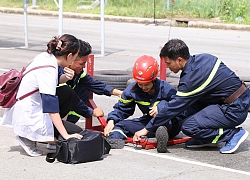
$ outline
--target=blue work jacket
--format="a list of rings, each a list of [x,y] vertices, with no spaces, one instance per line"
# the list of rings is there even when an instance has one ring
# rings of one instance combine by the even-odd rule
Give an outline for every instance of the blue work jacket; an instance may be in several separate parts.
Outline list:
[[[197,112],[206,107],[210,105],[218,105],[221,109],[224,114],[229,117],[235,117],[233,115],[236,111],[240,112],[244,112],[248,110],[249,104],[249,90],[245,91],[241,97],[241,102],[236,101],[230,104],[224,104],[222,99],[228,97],[241,87],[242,83],[238,76],[216,57],[212,55],[208,54],[200,54],[198,55],[190,56],[186,64],[181,73],[178,88],[176,95],[172,96],[171,100],[165,103],[164,107],[152,121],[150,121],[151,123],[146,126],[146,129],[150,129],[153,126],[165,124],[168,120],[176,116],[187,109],[188,107],[192,106]]]
[[[177,93],[174,87],[165,81],[156,78],[155,83],[155,91],[154,95],[150,95],[149,93],[145,92],[140,88],[138,86],[135,88],[132,87],[136,86],[136,82],[131,83],[123,92],[121,97],[119,101],[113,106],[114,110],[108,114],[108,116],[107,121],[112,120],[116,123],[123,120],[127,119],[128,117],[133,115],[135,110],[136,106],[137,105],[143,115],[139,118],[140,121],[149,122],[152,120],[152,116],[149,115],[150,107],[157,106],[158,111],[160,111],[164,105],[163,101],[169,101],[171,97],[172,96]]]
[[[111,92],[112,92],[114,88],[110,86],[105,84],[100,81],[93,78],[88,74],[85,73],[83,69],[80,74],[75,74],[72,80],[67,81],[68,86],[69,86],[73,89],[84,103],[87,103],[89,96],[90,91],[91,91],[96,94],[101,95],[111,96]],[[64,68],[60,66],[59,69],[60,69],[59,76],[64,73],[63,69]]]

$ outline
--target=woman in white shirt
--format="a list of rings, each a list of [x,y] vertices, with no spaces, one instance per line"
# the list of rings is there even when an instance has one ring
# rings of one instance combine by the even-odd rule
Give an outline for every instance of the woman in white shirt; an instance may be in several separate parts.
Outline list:
[[[44,52],[36,56],[26,69],[26,71],[34,67],[48,65],[52,67],[40,68],[32,71],[23,77],[17,95],[17,99],[23,95],[36,89],[39,89],[39,91],[19,101],[12,107],[6,110],[4,114],[2,124],[7,124],[12,125],[18,141],[27,153],[31,156],[39,156],[43,154],[41,150],[37,149],[36,144],[37,141],[41,142],[52,141],[61,134],[64,139],[67,139],[73,137],[80,139],[83,137],[79,133],[83,129],[72,123],[66,121],[62,121],[59,114],[59,107],[58,98],[56,95],[56,87],[58,83],[58,66],[66,67],[74,61],[78,55],[80,44],[77,38],[69,34],[65,34],[60,37],[55,37],[48,42],[47,47],[47,52]]]

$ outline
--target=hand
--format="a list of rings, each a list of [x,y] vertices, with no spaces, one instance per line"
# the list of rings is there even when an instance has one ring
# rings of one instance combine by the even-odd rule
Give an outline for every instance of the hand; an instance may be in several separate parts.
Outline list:
[[[134,142],[139,141],[141,140],[141,136],[146,136],[148,132],[148,130],[144,128],[142,130],[138,131],[134,134],[133,139]]]
[[[74,75],[74,70],[71,69],[67,67],[65,67],[64,70],[65,75],[68,80],[69,80],[73,79]]]
[[[83,136],[77,133],[73,134],[71,134],[66,137],[66,139],[72,138],[73,137],[78,139],[82,139]]]
[[[109,120],[108,123],[104,129],[104,136],[108,136],[111,131],[113,130],[114,126],[114,120]]]
[[[149,115],[153,117],[155,117],[158,113],[158,111],[157,106],[154,106],[154,108],[153,106],[149,112]]]
[[[104,114],[103,110],[99,107],[98,107],[93,110],[93,114],[91,114],[95,117],[103,117],[104,115]]]
[[[120,98],[123,92],[123,91],[117,89],[113,89],[113,92],[112,90],[111,94],[119,97]]]

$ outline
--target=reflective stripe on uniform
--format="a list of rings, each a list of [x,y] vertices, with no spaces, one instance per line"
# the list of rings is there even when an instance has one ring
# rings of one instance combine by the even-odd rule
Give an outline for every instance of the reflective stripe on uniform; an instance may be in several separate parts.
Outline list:
[[[153,104],[152,108],[153,107],[157,106],[160,101],[157,101]]]
[[[217,143],[218,139],[223,135],[223,128],[219,128],[219,133],[212,142],[213,143]]]
[[[84,70],[83,72],[80,76],[77,82],[72,88],[73,90],[77,85],[78,84],[79,84],[80,79],[85,77],[86,76],[86,72]]]
[[[149,106],[150,104],[150,102],[140,101],[134,101],[137,103],[145,106]]]
[[[211,82],[217,71],[221,62],[218,58],[217,61],[214,66],[208,78],[201,86],[194,90],[190,92],[183,92],[177,91],[176,95],[181,96],[190,96],[195,94],[201,91]]]
[[[122,103],[127,104],[133,101],[135,99],[124,100],[126,99],[119,98],[119,99]]]
[[[110,132],[118,132],[124,136],[126,138],[128,137],[126,135],[122,130],[118,129],[114,129]]]
[[[80,77],[77,82],[78,83],[74,85],[75,86],[71,88],[73,89],[77,86],[75,85],[79,84],[80,79],[85,77],[86,76],[86,72],[84,70],[83,72],[80,76]],[[81,117],[81,115],[80,115],[74,111],[71,111],[67,114],[69,115],[73,115],[79,117]],[[65,82],[65,84],[66,84],[66,83]]]
[[[59,87],[67,85],[66,83],[62,83],[58,85],[56,86]]]
[[[149,106],[150,104],[150,102],[140,101],[135,101],[135,103],[146,106]],[[133,99],[126,100],[121,98],[119,99],[122,103],[127,104],[135,100]],[[153,107],[157,105],[159,102],[160,101],[158,101],[154,103]]]
[[[71,111],[67,114],[69,115],[73,115],[79,117],[80,117],[82,116],[78,114],[74,111]]]
[[[83,72],[80,77],[80,78],[84,78],[86,76],[86,72],[84,70]]]

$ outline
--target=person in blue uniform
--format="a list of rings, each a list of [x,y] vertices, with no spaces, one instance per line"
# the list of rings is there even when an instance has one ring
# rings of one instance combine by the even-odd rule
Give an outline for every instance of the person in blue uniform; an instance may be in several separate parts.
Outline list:
[[[175,88],[167,82],[157,78],[158,70],[158,64],[156,60],[151,56],[143,55],[136,60],[133,69],[133,79],[136,81],[132,83],[124,90],[120,99],[114,106],[114,110],[108,114],[107,125],[104,130],[104,135],[107,136],[107,140],[111,145],[112,148],[122,148],[124,145],[127,137],[132,137],[138,131],[150,125],[151,127],[147,135],[148,138],[152,137],[156,137],[157,141],[157,151],[162,153],[167,151],[167,144],[168,138],[172,138],[176,136],[180,131],[181,126],[181,122],[174,118],[160,126],[154,124],[152,120],[162,108],[166,101],[170,100],[171,96],[173,96],[176,92]],[[135,113],[136,104],[142,113],[142,117],[131,119],[127,119]]]
[[[190,148],[194,148],[212,146],[216,146],[225,142],[224,146],[220,148],[220,153],[232,153],[236,151],[240,145],[247,137],[249,133],[241,127],[237,127],[244,122],[247,117],[250,99],[250,91],[235,73],[231,70],[218,58],[210,54],[199,54],[191,56],[187,45],[182,40],[176,39],[172,39],[165,44],[160,53],[160,57],[164,58],[168,68],[175,73],[176,73],[182,70],[176,95],[172,96],[171,100],[167,102],[157,116],[152,120],[153,124],[148,125],[134,136],[135,140],[140,139],[140,136],[145,135],[150,131],[147,130],[154,126],[166,124],[171,118],[186,110],[187,107],[192,107],[193,113],[188,114],[182,126],[182,132],[195,139],[186,143],[186,147]]]
[[[85,65],[88,59],[88,55],[92,53],[92,49],[91,45],[87,42],[80,40],[80,50],[78,56],[74,62],[67,68],[59,67],[59,71],[60,83],[62,83],[66,82],[68,86],[72,88],[76,93],[83,103],[87,103],[89,99],[90,91],[91,91],[96,94],[101,95],[112,96],[110,95],[120,96],[123,92],[119,90],[91,77],[91,76],[84,71]],[[73,110],[71,111],[70,111],[67,117],[67,121],[74,123],[78,121],[82,114],[78,114],[77,110]],[[83,109],[87,111],[86,114],[94,114],[95,117],[98,117],[101,113],[102,110],[98,107],[93,110],[90,108],[86,109],[86,108]],[[84,106],[79,104],[80,106],[78,107],[79,111]]]

